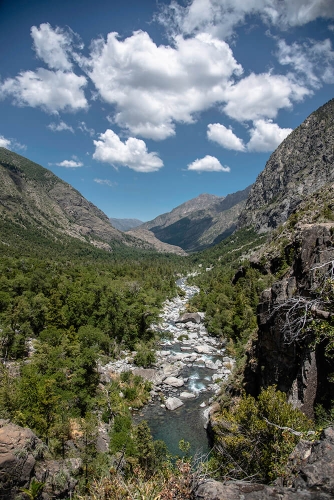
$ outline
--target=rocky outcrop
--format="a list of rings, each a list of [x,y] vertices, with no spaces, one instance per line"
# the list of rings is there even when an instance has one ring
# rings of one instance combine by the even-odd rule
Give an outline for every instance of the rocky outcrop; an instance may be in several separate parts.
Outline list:
[[[334,180],[334,98],[313,113],[296,129],[286,138],[270,157],[264,169],[258,177],[252,188],[244,209],[239,218],[238,227],[253,226],[259,232],[265,232],[276,227],[287,219],[304,198]]]
[[[262,388],[275,384],[279,390],[287,393],[291,402],[308,416],[313,418],[313,409],[317,403],[329,401],[334,397],[334,385],[329,380],[332,367],[324,353],[325,342],[319,343],[314,348],[312,328],[312,319],[323,320],[326,315],[332,313],[324,310],[313,300],[317,295],[318,282],[331,268],[334,257],[333,223],[299,226],[292,242],[283,249],[283,253],[291,260],[291,266],[286,268],[284,276],[263,293],[258,309],[258,337],[248,354],[248,361],[245,372],[245,386],[247,391],[256,397]],[[306,326],[291,327],[287,325],[287,315],[296,319],[303,316],[306,305],[309,309]],[[295,307],[296,313],[290,313]]]
[[[53,498],[66,498],[74,489],[78,481],[73,477],[81,466],[80,460],[76,459],[69,459],[64,461],[52,460],[43,457],[47,454],[47,448],[42,442],[30,429],[21,427],[12,423],[7,420],[0,420],[0,497],[8,500],[12,500],[16,499],[21,487],[28,488],[31,479],[34,477],[39,481],[44,483],[43,494],[43,499],[47,500]]]
[[[265,500],[269,499],[278,500],[326,500],[334,497],[334,427],[324,430],[319,441],[313,443],[301,441],[290,456],[288,467],[288,478],[284,485],[270,486],[240,481],[232,481],[222,482],[210,480],[200,483],[195,489],[194,496],[195,500]]]

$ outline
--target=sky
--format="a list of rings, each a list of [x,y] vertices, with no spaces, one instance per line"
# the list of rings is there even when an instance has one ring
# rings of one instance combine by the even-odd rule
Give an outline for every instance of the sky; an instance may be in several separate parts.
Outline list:
[[[334,0],[127,0],[117,1],[107,0],[0,0],[0,144],[42,165],[73,186],[110,217],[149,220],[202,193],[225,196],[253,184],[271,154],[287,135],[312,112],[334,97]]]

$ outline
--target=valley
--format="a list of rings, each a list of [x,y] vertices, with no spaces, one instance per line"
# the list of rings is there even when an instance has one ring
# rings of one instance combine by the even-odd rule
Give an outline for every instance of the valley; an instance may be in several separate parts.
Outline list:
[[[220,500],[235,498],[326,499],[334,496],[334,389],[333,376],[334,328],[334,265],[333,104],[331,100],[313,114],[281,143],[251,187],[223,197],[204,194],[147,223],[130,220],[117,230],[108,217],[72,187],[41,166],[4,148],[0,148],[0,270],[0,497],[12,500],[19,498],[50,498],[103,499]]]

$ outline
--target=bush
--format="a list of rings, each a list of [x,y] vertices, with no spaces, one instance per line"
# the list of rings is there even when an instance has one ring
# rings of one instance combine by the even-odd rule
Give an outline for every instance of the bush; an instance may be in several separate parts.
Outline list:
[[[285,394],[276,390],[274,385],[262,391],[257,401],[251,395],[244,395],[232,408],[223,410],[219,419],[216,448],[219,452],[223,476],[238,479],[245,479],[251,477],[261,482],[270,482],[279,476],[284,476],[286,462],[290,454],[303,435],[312,428],[312,422],[299,410],[293,408],[291,404],[287,402]],[[296,436],[295,431],[301,434]]]
[[[144,343],[141,343],[136,345],[137,352],[134,358],[134,363],[138,366],[140,366],[146,368],[150,366],[155,363],[156,359],[155,351],[151,348],[151,346]]]

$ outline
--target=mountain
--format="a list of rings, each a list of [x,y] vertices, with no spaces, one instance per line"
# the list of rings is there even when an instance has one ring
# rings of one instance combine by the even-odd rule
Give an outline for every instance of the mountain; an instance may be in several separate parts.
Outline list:
[[[276,227],[287,219],[306,196],[312,194],[327,184],[334,181],[334,98],[314,112],[296,129],[286,138],[270,157],[264,169],[254,184],[238,222],[239,227],[253,225],[258,232],[265,232]]]
[[[143,224],[143,221],[141,221],[137,219],[129,219],[125,218],[120,219],[116,218],[109,218],[109,220],[113,227],[119,230],[124,232],[141,225]]]
[[[48,170],[22,156],[12,152],[4,148],[0,148],[0,221],[1,241],[3,245],[24,248],[28,240],[32,245],[50,244],[64,245],[73,242],[72,238],[88,243],[102,249],[110,251],[115,245],[143,249],[184,254],[182,249],[164,246],[159,242],[153,241],[149,242],[121,232],[112,226],[107,216],[93,204],[85,199],[79,192]]]
[[[175,208],[170,212],[160,215],[154,219],[143,224],[142,224],[141,228],[151,230],[156,227],[163,228],[168,226],[174,223],[183,218],[190,213],[197,210],[201,210],[207,208],[216,202],[220,201],[224,199],[224,197],[220,197],[213,195],[207,194],[205,193],[184,203],[180,205]]]
[[[131,234],[135,236],[140,229],[148,229],[161,241],[172,245],[176,245],[188,252],[198,251],[221,241],[234,231],[238,217],[243,207],[250,190],[250,186],[242,191],[222,197],[207,194],[203,194],[177,207],[170,212],[159,216],[153,220],[146,223],[133,230]]]

